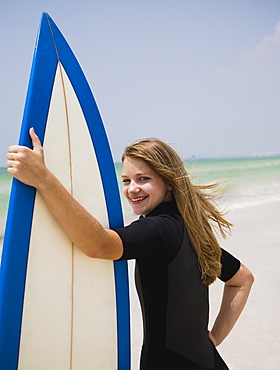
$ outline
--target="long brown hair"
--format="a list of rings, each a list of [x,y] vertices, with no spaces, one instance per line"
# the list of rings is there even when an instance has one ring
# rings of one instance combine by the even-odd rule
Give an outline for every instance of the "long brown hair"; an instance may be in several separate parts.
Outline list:
[[[126,147],[122,159],[123,162],[126,157],[138,158],[144,161],[164,180],[172,186],[173,194],[175,200],[179,211],[186,225],[192,246],[197,253],[202,282],[207,286],[214,282],[216,278],[220,276],[221,270],[220,258],[221,256],[221,249],[214,232],[214,227],[218,229],[224,239],[232,226],[224,217],[224,213],[219,210],[215,203],[216,197],[213,192],[219,183],[202,186],[192,184],[190,180],[183,161],[174,149],[166,143],[158,139],[152,138],[148,138],[137,141]]]

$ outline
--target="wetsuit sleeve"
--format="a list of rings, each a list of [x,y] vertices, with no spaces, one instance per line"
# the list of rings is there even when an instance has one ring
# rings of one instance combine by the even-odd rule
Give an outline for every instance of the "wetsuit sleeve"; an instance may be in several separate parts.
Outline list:
[[[183,235],[183,228],[180,222],[176,218],[166,215],[161,215],[163,216],[153,217],[141,218],[128,226],[115,230],[119,235],[122,240],[124,248],[124,253],[120,260],[137,259],[151,259],[160,257],[169,259],[175,257],[180,247]]]
[[[232,255],[228,252],[226,250],[222,249],[222,253],[221,260],[222,268],[221,275],[219,279],[223,281],[223,282],[227,281],[232,278],[239,269],[241,264],[239,260],[237,259]]]

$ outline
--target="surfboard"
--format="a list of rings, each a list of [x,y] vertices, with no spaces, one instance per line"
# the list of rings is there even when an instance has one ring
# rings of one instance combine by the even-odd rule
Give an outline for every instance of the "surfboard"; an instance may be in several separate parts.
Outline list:
[[[130,369],[130,337],[128,280],[126,261],[108,261],[89,258],[79,251],[70,241],[49,212],[35,189],[13,179],[4,238],[0,276],[0,367],[5,370],[56,369],[84,370],[89,369]],[[104,126],[93,95],[77,60],[59,29],[47,13],[43,13],[37,37],[19,140],[19,144],[32,147],[28,132],[30,127],[34,127],[43,145],[46,164],[73,196],[106,227],[114,228],[123,227],[122,212],[115,170]]]

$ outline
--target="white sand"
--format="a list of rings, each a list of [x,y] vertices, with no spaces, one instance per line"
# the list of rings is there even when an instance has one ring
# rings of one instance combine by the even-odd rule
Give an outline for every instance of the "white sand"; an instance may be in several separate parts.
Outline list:
[[[223,243],[223,247],[242,261],[253,273],[256,278],[247,304],[238,322],[230,334],[218,349],[231,370],[246,370],[251,369],[258,370],[276,370],[280,368],[280,270],[279,266],[280,260],[280,201],[233,210],[227,217],[234,225],[232,236]],[[139,304],[133,286],[131,297],[132,331],[132,370],[139,370],[139,354],[142,338],[142,325]],[[219,307],[223,286],[219,280],[210,288],[211,311],[210,320],[212,324]]]

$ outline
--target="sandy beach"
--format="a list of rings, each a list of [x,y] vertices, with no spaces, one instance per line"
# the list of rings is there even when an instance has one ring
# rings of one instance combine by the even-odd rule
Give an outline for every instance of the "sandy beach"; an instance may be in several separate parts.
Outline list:
[[[280,357],[280,274],[279,270],[280,252],[280,200],[267,203],[236,209],[229,213],[228,218],[234,225],[232,236],[223,242],[223,247],[241,260],[254,273],[255,281],[248,302],[238,322],[230,334],[218,349],[230,369],[237,370],[275,370],[279,369]],[[132,370],[138,370],[139,354],[142,338],[142,326],[138,301],[133,285],[131,289],[132,343]],[[219,307],[223,286],[218,280],[210,289],[211,312],[210,317],[210,328]],[[132,278],[133,263],[130,262],[130,273]]]

